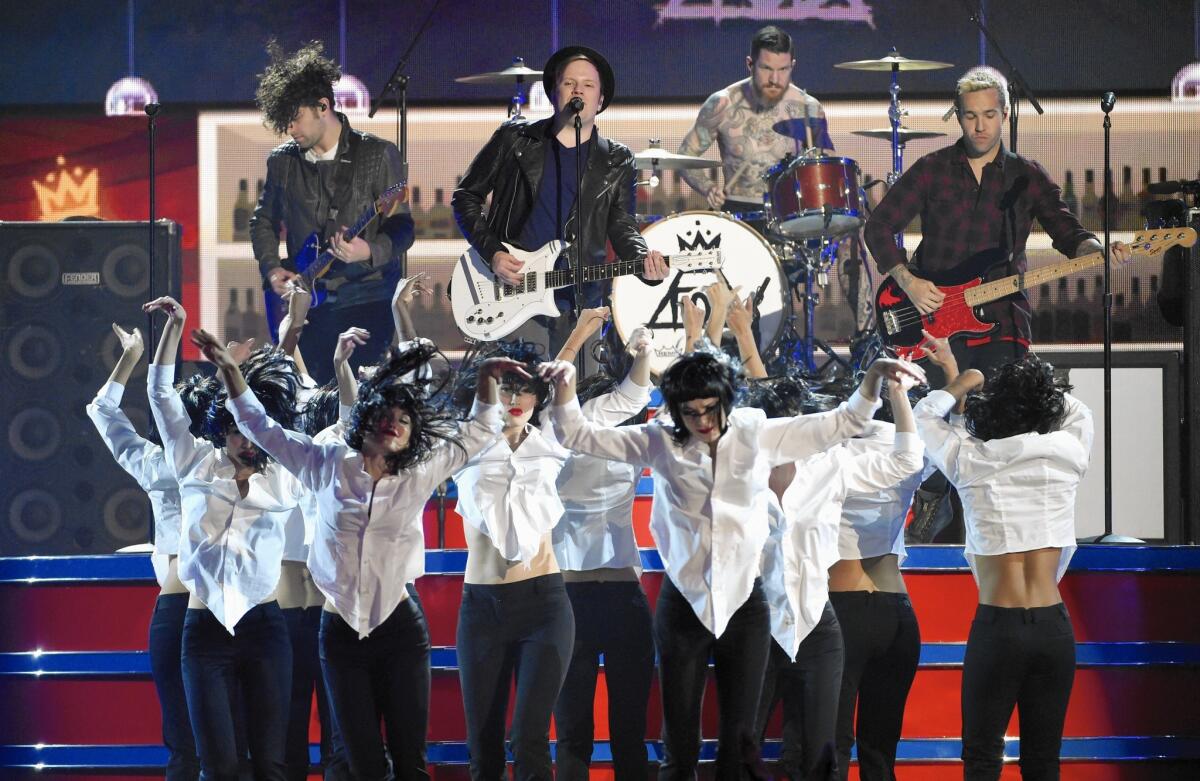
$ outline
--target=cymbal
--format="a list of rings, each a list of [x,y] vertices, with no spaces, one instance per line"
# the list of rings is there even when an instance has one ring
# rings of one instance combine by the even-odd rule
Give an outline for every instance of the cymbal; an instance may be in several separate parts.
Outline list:
[[[813,118],[808,121],[798,118],[792,118],[779,121],[773,124],[772,130],[781,135],[803,141],[811,135],[815,141],[826,127],[826,122],[819,118]]]
[[[939,137],[947,135],[946,133],[935,131],[916,130],[901,126],[898,131],[900,142],[905,143],[909,141]],[[852,134],[891,141],[892,137],[892,127],[853,131]]]
[[[897,69],[902,71],[933,70],[953,67],[952,63],[928,60],[910,59],[899,54],[895,48],[883,58],[842,62],[834,65],[838,68],[867,71],[890,71]]]
[[[540,79],[544,72],[526,67],[523,58],[515,57],[511,66],[503,70],[465,76],[456,78],[454,82],[466,84],[499,84],[520,82],[535,79]]]
[[[654,145],[634,154],[635,167],[640,170],[649,170],[654,169],[671,170],[717,168],[721,165],[719,161],[688,155],[670,152]]]

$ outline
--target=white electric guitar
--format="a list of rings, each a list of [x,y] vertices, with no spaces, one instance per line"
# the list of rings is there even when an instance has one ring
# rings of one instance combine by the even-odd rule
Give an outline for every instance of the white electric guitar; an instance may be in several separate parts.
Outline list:
[[[476,341],[493,341],[507,336],[536,315],[558,316],[559,311],[554,299],[554,290],[572,285],[572,271],[568,269],[555,270],[556,259],[569,247],[567,243],[555,240],[534,251],[527,251],[505,244],[506,250],[524,263],[522,269],[523,283],[511,286],[498,278],[474,248],[463,254],[455,266],[450,287],[450,299],[455,322],[464,335]],[[709,271],[719,269],[723,263],[720,249],[675,254],[666,258],[671,268],[680,271]],[[640,259],[585,266],[582,271],[584,283],[643,273],[644,261]]]

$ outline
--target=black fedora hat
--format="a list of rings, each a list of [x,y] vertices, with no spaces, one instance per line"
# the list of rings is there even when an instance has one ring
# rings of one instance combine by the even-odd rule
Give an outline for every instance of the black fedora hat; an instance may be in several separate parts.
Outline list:
[[[566,63],[575,59],[586,59],[596,67],[600,75],[603,100],[602,111],[610,105],[615,92],[615,80],[613,71],[607,60],[598,52],[588,47],[580,45],[574,45],[561,48],[550,56],[543,67],[543,86],[547,96],[554,103],[555,77],[558,69]]]

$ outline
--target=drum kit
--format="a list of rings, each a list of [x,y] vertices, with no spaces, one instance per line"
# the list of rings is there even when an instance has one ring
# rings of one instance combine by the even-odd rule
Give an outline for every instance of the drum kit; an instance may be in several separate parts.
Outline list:
[[[852,158],[826,155],[819,146],[808,147],[810,137],[817,137],[807,120],[784,120],[773,125],[773,131],[796,141],[797,153],[787,155],[763,174],[765,189],[761,210],[734,212],[696,210],[664,215],[636,215],[648,246],[664,253],[721,248],[726,260],[720,271],[670,275],[664,286],[648,286],[631,277],[614,279],[611,298],[614,327],[622,343],[639,327],[648,327],[653,344],[652,371],[660,374],[684,348],[680,301],[685,294],[706,305],[701,291],[720,274],[729,286],[756,297],[754,329],[764,362],[776,372],[798,369],[812,377],[828,375],[829,367],[853,373],[883,350],[871,328],[851,350],[851,365],[814,334],[814,313],[830,267],[846,242],[866,262],[859,234],[870,212],[858,164]],[[853,131],[855,135],[891,141],[892,169],[885,178],[889,187],[901,176],[906,142],[946,135],[940,132],[911,129],[902,124],[899,75],[902,71],[929,70],[953,67],[949,62],[906,58],[894,49],[882,58],[837,63],[835,68],[891,73],[888,128]],[[656,188],[663,172],[720,168],[720,161],[668,151],[653,138],[646,148],[633,154],[636,168],[650,175],[638,184]],[[521,58],[504,70],[457,78],[460,83],[515,85],[508,111],[510,117],[519,117],[525,98],[525,81],[541,79],[542,72],[528,69]],[[816,348],[829,357],[824,366],[816,366]]]

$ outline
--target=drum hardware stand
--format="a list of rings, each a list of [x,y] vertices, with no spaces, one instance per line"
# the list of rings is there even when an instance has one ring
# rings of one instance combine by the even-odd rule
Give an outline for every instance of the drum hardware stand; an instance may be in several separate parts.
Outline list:
[[[823,238],[817,261],[812,259],[801,243],[792,241],[783,243],[781,255],[792,257],[792,268],[785,273],[790,294],[802,302],[803,309],[804,333],[800,334],[797,329],[797,320],[801,317],[793,313],[787,316],[777,352],[777,362],[801,362],[808,376],[820,376],[832,364],[846,371],[851,372],[851,366],[826,343],[815,335],[815,309],[820,297],[818,286],[823,287],[827,284],[826,259],[836,251],[837,243]],[[820,349],[829,359],[819,367],[815,363],[815,348]]]

